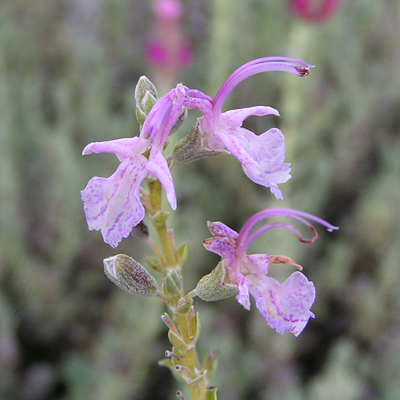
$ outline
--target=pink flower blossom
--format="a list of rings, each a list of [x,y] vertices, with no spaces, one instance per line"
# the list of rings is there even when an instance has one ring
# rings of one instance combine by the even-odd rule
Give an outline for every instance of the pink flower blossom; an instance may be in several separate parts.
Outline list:
[[[306,20],[316,22],[323,22],[330,18],[335,12],[338,8],[340,4],[341,0],[320,0],[317,5],[315,1],[307,0],[291,0],[291,6],[294,12],[299,15]]]
[[[171,87],[174,83],[179,72],[186,68],[191,64],[193,57],[193,49],[185,38],[185,33],[180,21],[183,13],[183,8],[181,2],[177,0],[158,0],[153,3],[153,8],[155,19],[153,26],[150,32],[150,37],[146,44],[146,55],[148,60],[154,68],[157,82],[164,87]]]
[[[290,332],[296,336],[300,334],[310,319],[314,314],[310,311],[315,299],[315,287],[299,270],[295,272],[282,284],[275,279],[267,275],[270,264],[291,264],[296,266],[301,270],[302,268],[287,256],[276,256],[265,254],[257,254],[247,255],[246,250],[254,240],[262,234],[274,228],[283,227],[294,233],[301,242],[312,243],[317,237],[315,229],[305,218],[312,220],[324,226],[330,231],[338,229],[325,221],[312,215],[297,210],[279,209],[267,209],[256,214],[248,220],[239,234],[221,222],[209,222],[208,226],[214,237],[204,241],[205,248],[221,256],[223,265],[226,271],[227,284],[236,284],[239,291],[236,299],[245,309],[250,310],[250,295],[252,295],[260,312],[266,319],[269,326],[275,329],[280,333]],[[297,220],[309,227],[313,235],[313,239],[304,239],[296,228],[288,223],[278,222],[269,223],[250,233],[256,225],[263,220],[272,217],[285,217]]]
[[[140,199],[140,191],[141,182],[147,177],[155,176],[159,180],[166,191],[168,200],[173,210],[177,207],[174,185],[168,164],[163,155],[163,147],[172,128],[180,115],[185,95],[182,84],[158,100],[147,117],[139,137],[126,138],[102,142],[94,142],[87,145],[83,151],[83,155],[94,153],[114,153],[118,158],[120,163],[115,173],[108,178],[96,177],[92,178],[81,193],[88,226],[90,230],[101,230],[105,242],[115,248],[122,239],[128,237],[131,231],[144,217],[145,211]]]
[[[290,164],[284,162],[285,154],[285,138],[279,129],[273,128],[260,135],[254,133],[242,127],[243,121],[250,116],[279,115],[278,111],[270,107],[259,106],[229,111],[222,113],[222,107],[227,97],[238,84],[250,76],[267,71],[283,71],[298,76],[306,76],[309,72],[310,65],[302,61],[283,57],[268,57],[252,61],[237,69],[227,80],[218,92],[212,101],[205,100],[201,102],[198,98],[190,100],[197,102],[192,104],[187,100],[186,107],[199,109],[204,115],[198,119],[198,132],[201,137],[202,147],[207,151],[202,154],[221,152],[227,152],[235,156],[241,163],[245,174],[256,183],[268,187],[277,198],[283,197],[277,185],[290,179]]]

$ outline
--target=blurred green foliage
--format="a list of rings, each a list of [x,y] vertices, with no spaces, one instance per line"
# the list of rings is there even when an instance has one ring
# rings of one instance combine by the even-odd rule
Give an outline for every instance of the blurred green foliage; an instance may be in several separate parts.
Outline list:
[[[203,325],[200,347],[204,356],[211,349],[222,350],[214,380],[222,400],[286,400],[397,400],[400,387],[400,111],[400,3],[396,0],[343,2],[338,12],[322,25],[305,22],[290,13],[288,0],[185,0],[186,33],[195,50],[194,64],[177,79],[212,96],[233,70],[250,59],[272,55],[298,57],[317,66],[306,80],[278,73],[255,76],[240,85],[229,98],[229,107],[270,105],[279,109],[283,117],[250,118],[245,125],[260,134],[271,126],[279,126],[287,138],[287,161],[292,163],[292,180],[281,186],[285,200],[278,203],[267,190],[248,181],[236,160],[226,156],[173,167],[179,207],[171,219],[180,242],[190,239],[190,253],[184,274],[188,290],[219,261],[203,249],[201,241],[208,237],[206,220],[221,220],[236,230],[253,213],[267,207],[288,206],[318,215],[341,227],[334,235],[320,231],[320,240],[312,246],[300,245],[286,232],[275,231],[254,244],[254,252],[283,253],[300,262],[317,288],[316,315],[299,338],[272,332],[257,311],[246,312],[234,299],[208,304],[195,300]],[[0,398],[7,400],[174,399],[175,384],[168,370],[155,365],[169,347],[161,320],[162,304],[156,299],[143,299],[130,296],[107,281],[102,270],[102,260],[116,252],[103,243],[99,232],[88,232],[79,193],[91,176],[110,176],[118,162],[113,156],[80,157],[86,143],[138,134],[134,111],[134,85],[143,73],[152,78],[152,70],[145,62],[143,48],[150,31],[151,4],[125,0],[11,1],[0,3]],[[141,260],[150,250],[143,240],[131,236],[117,249]],[[285,277],[292,271],[291,267],[271,268],[278,276]],[[194,121],[192,116],[175,136],[182,137]]]

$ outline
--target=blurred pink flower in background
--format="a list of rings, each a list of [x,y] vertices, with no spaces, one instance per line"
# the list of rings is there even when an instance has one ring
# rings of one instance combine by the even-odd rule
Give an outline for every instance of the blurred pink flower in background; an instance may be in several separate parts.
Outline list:
[[[148,60],[153,67],[155,76],[156,86],[161,86],[161,88],[168,88],[174,86],[178,76],[181,71],[189,66],[193,57],[193,49],[184,37],[184,32],[181,25],[181,18],[183,13],[183,9],[179,0],[156,0],[153,5],[153,9],[155,18],[149,39],[146,44],[146,56]]]
[[[327,20],[332,17],[335,12],[338,8],[342,0],[291,0],[291,7],[295,14],[299,15],[306,20],[314,22],[323,22]]]

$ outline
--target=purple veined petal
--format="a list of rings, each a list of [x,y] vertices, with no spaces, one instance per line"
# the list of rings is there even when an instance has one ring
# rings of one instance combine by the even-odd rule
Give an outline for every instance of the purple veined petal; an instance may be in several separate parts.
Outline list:
[[[225,125],[221,125],[219,131],[217,135],[220,140],[231,154],[239,160],[239,162],[249,170],[253,171],[252,173],[256,175],[261,175],[262,171],[261,166],[250,153],[250,145],[247,139],[241,133],[241,128],[236,128],[228,127]]]
[[[216,134],[230,152],[242,163],[243,169],[247,176],[256,183],[269,188],[274,195],[279,199],[283,197],[277,185],[279,183],[283,183],[290,179],[290,164],[284,163],[285,151],[285,138],[279,129],[273,128],[269,130],[261,135],[256,135],[241,126],[244,119],[251,115],[256,115],[260,116],[270,114],[280,115],[274,108],[259,106],[261,107],[253,107],[241,110],[232,110],[222,114],[220,120],[219,130]]]
[[[271,188],[271,191],[276,190],[277,199],[283,197],[276,184],[287,182],[291,178],[290,171],[290,163],[284,163],[285,153],[285,138],[279,129],[273,128],[258,136],[244,129],[243,133],[249,144],[249,150],[261,167],[261,173],[257,173],[258,171],[248,167],[248,164],[243,164],[244,171],[248,177],[256,183]]]
[[[295,272],[282,284],[272,278],[266,276],[262,281],[262,286],[251,286],[250,293],[256,298],[256,305],[260,312],[266,319],[270,327],[276,329],[279,333],[290,332],[297,337],[303,330],[310,318],[315,316],[310,310],[315,298],[315,289],[313,283],[309,281],[302,273],[297,271]]]
[[[203,100],[208,101],[211,103],[213,101],[211,97],[205,94],[201,91],[196,89],[191,89],[183,85],[182,85],[185,91],[185,95],[190,98],[197,98]]]
[[[184,85],[178,84],[176,88],[172,90],[157,101],[148,115],[142,129],[141,136],[148,138],[152,141],[152,151],[156,152],[160,151],[163,147],[173,126],[174,126],[181,112],[185,96]]]
[[[239,292],[236,298],[240,305],[241,304],[246,310],[250,310],[251,305],[250,301],[249,288],[251,284],[251,282],[240,273],[235,273]]]
[[[187,88],[189,87],[184,86],[185,93],[185,97],[183,105],[190,109],[195,109],[200,111],[209,118],[213,119],[212,118],[212,109],[213,107],[212,102],[212,98],[206,95],[199,90],[193,89]]]
[[[140,136],[146,139],[150,139],[154,146],[156,138],[157,138],[161,135],[165,125],[170,117],[170,113],[172,109],[173,103],[172,98],[175,92],[175,88],[168,93],[159,99],[155,104],[149,113],[144,123],[141,131]],[[163,144],[157,143],[157,147],[162,147]]]
[[[277,165],[273,163],[273,158],[269,159],[265,154],[262,159],[257,152],[265,153],[265,150],[257,147],[256,143],[259,142],[260,147],[264,145],[265,137],[254,135],[251,143],[247,140],[248,135],[245,135],[241,132],[237,136],[231,133],[221,132],[219,136],[229,152],[239,160],[246,175],[256,183],[269,188],[274,195],[279,199],[284,198],[276,183],[283,183],[290,179],[290,164],[284,163],[280,163]],[[247,131],[242,128],[238,128],[239,131]]]
[[[102,153],[115,153],[121,162],[122,160],[130,157],[135,154],[140,154],[147,150],[149,146],[149,141],[143,138],[139,137],[134,137],[132,138],[125,138],[108,141],[98,142],[93,142],[88,144],[84,149],[82,153],[84,155],[95,153],[97,154]]]
[[[174,94],[172,99],[173,101],[172,109],[171,109],[169,117],[166,122],[163,131],[161,140],[163,146],[173,127],[176,123],[181,113],[185,98],[185,90],[183,84],[178,84],[175,89]]]
[[[258,276],[262,276],[268,274],[269,267],[270,263],[270,256],[267,254],[252,254],[247,256],[247,258],[248,262],[247,262],[245,267],[247,271],[247,273]]]
[[[177,202],[176,197],[173,181],[169,167],[167,162],[161,152],[157,152],[156,154],[152,155],[147,164],[146,169],[147,173],[157,178],[165,189],[167,198],[170,204],[172,209],[175,210],[177,206]]]
[[[204,240],[203,245],[207,250],[217,254],[223,258],[228,264],[231,269],[236,263],[236,242],[235,238],[221,237],[214,237],[209,239]]]
[[[128,237],[133,227],[137,225],[144,218],[145,212],[139,197],[139,191],[140,185],[146,174],[145,167],[147,160],[144,156],[138,155],[131,159],[126,159],[121,162],[115,173],[108,178],[95,177],[90,180],[85,188],[81,193],[88,226],[90,230],[101,230],[105,242],[114,247],[124,238]]]
[[[208,228],[210,231],[214,236],[218,236],[230,238],[237,237],[238,233],[221,222],[217,221],[218,222],[209,222],[208,220],[207,224]]]

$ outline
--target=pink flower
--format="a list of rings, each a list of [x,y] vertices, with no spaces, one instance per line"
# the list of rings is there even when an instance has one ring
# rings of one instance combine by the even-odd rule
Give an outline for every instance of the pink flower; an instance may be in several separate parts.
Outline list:
[[[218,92],[214,99],[210,101],[206,99],[202,102],[197,98],[188,99],[185,105],[190,108],[195,108],[203,112],[203,116],[198,120],[197,133],[201,138],[201,145],[204,150],[198,158],[220,152],[227,152],[235,156],[241,163],[245,174],[256,183],[268,187],[277,198],[283,197],[277,185],[290,179],[290,164],[284,162],[285,154],[285,138],[279,129],[273,128],[260,135],[254,133],[242,127],[243,121],[250,116],[279,115],[278,111],[270,107],[259,106],[229,111],[222,113],[222,106],[231,91],[241,82],[250,76],[267,71],[283,71],[298,76],[306,76],[309,72],[310,65],[302,61],[283,57],[268,57],[252,61],[237,69],[227,80]]]
[[[163,85],[163,87],[171,87],[174,83],[179,72],[186,68],[191,64],[193,57],[193,49],[185,38],[185,33],[181,25],[181,19],[183,12],[183,8],[181,2],[177,0],[156,0],[153,5],[153,9],[155,18],[154,25],[150,32],[150,39],[147,41],[145,50],[148,61],[153,65],[157,77],[158,83]]]
[[[83,155],[94,153],[114,153],[120,161],[118,168],[109,178],[95,177],[90,180],[85,188],[81,193],[88,226],[90,230],[101,230],[105,242],[115,248],[122,239],[128,237],[131,231],[144,217],[145,211],[140,199],[140,191],[141,182],[147,177],[155,176],[161,183],[166,191],[167,198],[172,208],[176,209],[176,198],[174,186],[168,163],[163,155],[163,147],[172,128],[180,115],[185,95],[182,85],[178,85],[177,87],[158,100],[147,117],[139,137],[126,138],[102,142],[94,142],[87,145],[83,151]]]
[[[339,6],[341,0],[320,0],[318,5],[315,4],[315,1],[305,0],[291,0],[291,6],[294,12],[309,21],[320,22],[324,22],[332,16]]]
[[[263,254],[246,255],[246,250],[257,237],[271,229],[279,227],[287,228],[296,235],[299,240],[306,243],[312,243],[317,237],[315,229],[305,218],[312,220],[324,226],[330,231],[338,229],[325,221],[312,215],[295,210],[287,209],[267,209],[256,214],[248,220],[239,234],[220,222],[208,222],[210,232],[215,236],[204,241],[205,248],[221,256],[223,265],[226,271],[227,284],[236,284],[238,288],[237,300],[245,309],[250,310],[250,295],[252,295],[260,312],[266,319],[269,326],[275,329],[280,333],[290,332],[296,336],[300,334],[310,319],[314,314],[310,311],[315,299],[315,289],[313,284],[299,271],[294,272],[286,281],[281,284],[275,279],[267,275],[270,264],[291,264],[296,266],[301,270],[302,268],[288,257]],[[292,218],[306,225],[313,234],[313,238],[309,240],[303,238],[297,229],[292,225],[280,222],[274,222],[265,225],[250,233],[257,224],[268,217],[285,217]]]

